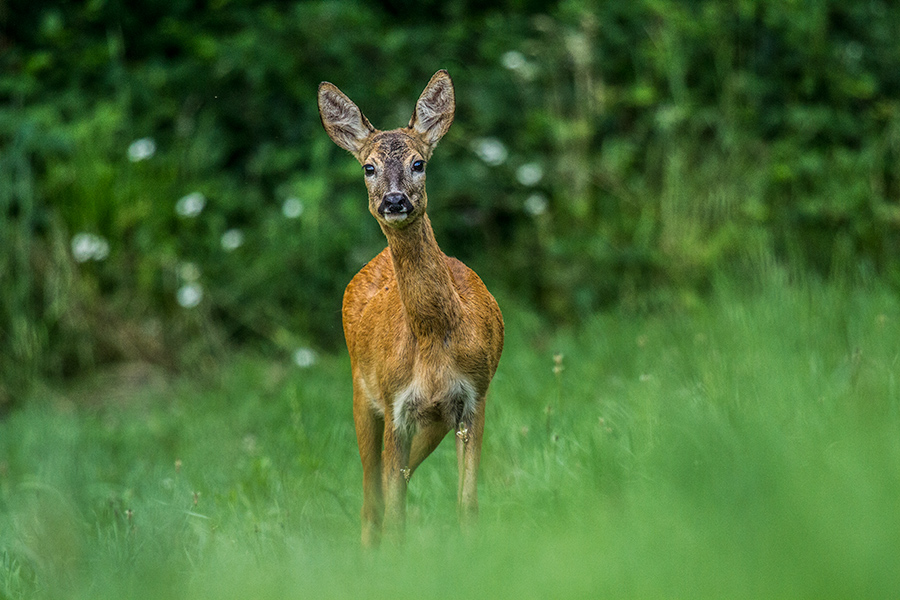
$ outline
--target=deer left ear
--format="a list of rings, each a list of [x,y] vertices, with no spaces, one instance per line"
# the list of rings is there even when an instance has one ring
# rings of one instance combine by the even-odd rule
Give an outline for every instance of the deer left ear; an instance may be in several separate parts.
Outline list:
[[[433,76],[417,101],[414,113],[409,123],[409,128],[421,136],[431,149],[433,148],[446,133],[452,123],[455,109],[455,98],[452,80],[446,70],[439,70]]]
[[[375,133],[375,129],[355,104],[334,85],[323,81],[318,87],[318,106],[321,119],[326,132],[337,145],[349,151],[359,158],[359,153],[371,135]]]

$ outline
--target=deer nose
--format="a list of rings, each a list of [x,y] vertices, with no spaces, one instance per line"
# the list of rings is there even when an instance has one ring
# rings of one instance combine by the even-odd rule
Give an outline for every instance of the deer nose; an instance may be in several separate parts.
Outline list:
[[[381,215],[394,215],[403,214],[411,212],[413,208],[407,195],[401,192],[391,192],[384,196],[378,210]]]

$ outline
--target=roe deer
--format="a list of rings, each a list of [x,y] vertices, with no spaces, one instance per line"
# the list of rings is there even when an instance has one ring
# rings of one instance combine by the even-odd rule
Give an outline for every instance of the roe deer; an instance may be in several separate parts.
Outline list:
[[[455,99],[453,85],[446,70],[436,72],[418,99],[408,127],[385,131],[375,129],[355,104],[334,85],[323,81],[318,88],[318,107],[325,130],[337,145],[352,153],[363,166],[370,210],[386,237],[389,246],[362,268],[345,289],[342,309],[343,327],[351,361],[353,392],[353,413],[363,470],[362,543],[367,546],[378,544],[383,528],[387,536],[402,537],[405,526],[407,483],[414,472],[453,427],[456,431],[459,513],[464,525],[477,515],[477,479],[485,417],[485,397],[502,352],[504,327],[499,307],[478,276],[461,262],[444,254],[438,246],[426,211],[425,166],[434,148],[453,122]]]

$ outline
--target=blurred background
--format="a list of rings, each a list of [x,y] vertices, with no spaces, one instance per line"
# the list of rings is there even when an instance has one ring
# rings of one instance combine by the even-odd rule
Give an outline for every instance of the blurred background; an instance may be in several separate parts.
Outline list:
[[[12,407],[35,379],[72,377],[111,363],[148,363],[174,369],[207,365],[239,347],[303,362],[320,352],[343,352],[339,309],[343,288],[355,272],[385,246],[383,235],[367,211],[361,168],[330,141],[320,126],[314,93],[320,80],[335,82],[382,130],[406,124],[421,90],[435,70],[448,68],[457,89],[457,119],[429,165],[430,212],[442,249],[473,266],[507,310],[534,310],[545,322],[576,324],[601,310],[670,311],[696,306],[720,279],[751,284],[759,266],[843,281],[879,279],[900,287],[900,4],[886,1],[763,1],[587,0],[478,2],[467,0],[277,2],[270,0],[112,0],[11,2],[0,3],[0,406]]]

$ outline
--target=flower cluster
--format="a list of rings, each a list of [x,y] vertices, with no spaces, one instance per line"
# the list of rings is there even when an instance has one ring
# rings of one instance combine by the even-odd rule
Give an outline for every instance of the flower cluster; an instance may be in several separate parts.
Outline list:
[[[82,263],[92,260],[97,261],[104,260],[109,254],[110,249],[109,244],[105,239],[97,235],[90,233],[82,232],[74,235],[71,241],[71,248],[73,257],[77,262]]]

